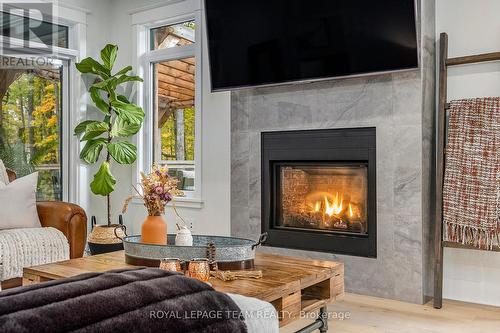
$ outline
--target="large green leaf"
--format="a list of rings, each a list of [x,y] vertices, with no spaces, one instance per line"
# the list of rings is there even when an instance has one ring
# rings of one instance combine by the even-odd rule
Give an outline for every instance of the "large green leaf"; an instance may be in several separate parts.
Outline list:
[[[114,185],[116,184],[116,180],[110,171],[110,167],[108,162],[103,162],[98,172],[94,176],[94,178],[90,185],[92,192],[97,195],[107,196],[109,194],[114,191]]]
[[[82,73],[90,73],[98,75],[105,79],[109,78],[111,72],[98,62],[92,58],[88,57],[84,59],[79,63],[76,63],[76,68]]]
[[[111,71],[112,69],[117,56],[118,49],[118,45],[107,44],[101,51],[101,58],[103,61],[104,65],[107,69]]]
[[[94,122],[92,123],[87,125],[86,128],[85,133],[81,140],[81,141],[85,141],[91,139],[92,139],[108,131],[109,129],[109,125],[105,122]]]
[[[77,125],[74,130],[74,135],[78,135],[84,132],[85,132],[86,128],[89,124],[98,123],[101,121],[91,120],[85,120]]]
[[[109,152],[114,159],[116,161],[121,164],[131,164],[136,160],[137,156],[137,150],[136,146],[128,142],[124,141],[118,141],[107,144],[107,148]]]
[[[124,74],[125,74],[130,71],[132,70],[132,66],[128,66],[124,68],[117,72],[114,76],[118,76]]]
[[[112,106],[115,110],[123,119],[127,121],[131,124],[141,124],[144,118],[144,112],[141,107],[131,103],[126,103],[119,100],[112,100]]]
[[[116,84],[117,78],[113,77],[109,77],[108,79],[100,81],[96,83],[94,83],[91,87],[106,91],[106,92],[110,93],[116,89]]]
[[[131,124],[126,120],[119,116],[115,118],[111,131],[111,136],[114,137],[127,137],[135,134],[140,130],[141,126],[141,124]]]
[[[107,141],[105,138],[99,138],[95,139],[92,139],[86,142],[86,143],[84,147],[80,153],[80,158],[86,162],[90,164],[96,163],[98,159],[101,151]]]
[[[106,114],[109,114],[109,106],[103,99],[101,95],[100,91],[97,87],[91,86],[89,90],[92,101],[93,101],[99,110]]]
[[[127,98],[126,96],[122,95],[117,95],[117,98],[116,99],[120,101],[125,103],[130,104],[130,102]]]
[[[141,77],[137,76],[134,76],[123,75],[119,76],[116,82],[116,86],[117,85],[130,81],[134,81],[143,82],[143,80]]]

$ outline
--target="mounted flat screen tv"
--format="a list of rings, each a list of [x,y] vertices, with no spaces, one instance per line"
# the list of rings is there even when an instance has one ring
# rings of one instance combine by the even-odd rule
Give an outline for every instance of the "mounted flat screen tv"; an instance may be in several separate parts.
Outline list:
[[[418,68],[418,59],[414,0],[205,0],[212,91],[233,89],[240,87],[276,84],[297,81],[308,81],[329,78]]]

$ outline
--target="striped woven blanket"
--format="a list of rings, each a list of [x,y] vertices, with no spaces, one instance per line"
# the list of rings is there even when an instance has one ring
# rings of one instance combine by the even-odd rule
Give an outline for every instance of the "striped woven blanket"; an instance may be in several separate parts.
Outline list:
[[[444,186],[443,191],[443,206],[444,240],[470,245],[483,249],[490,249],[494,246],[500,245],[499,237],[500,231],[500,98],[476,98],[455,101],[451,102],[448,135],[448,143],[446,149]]]

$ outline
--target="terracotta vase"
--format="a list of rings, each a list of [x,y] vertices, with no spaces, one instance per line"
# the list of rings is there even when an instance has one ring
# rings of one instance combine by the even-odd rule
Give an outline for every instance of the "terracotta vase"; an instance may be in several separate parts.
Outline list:
[[[141,232],[141,241],[144,243],[150,244],[167,245],[167,225],[161,216],[148,216],[142,225]]]

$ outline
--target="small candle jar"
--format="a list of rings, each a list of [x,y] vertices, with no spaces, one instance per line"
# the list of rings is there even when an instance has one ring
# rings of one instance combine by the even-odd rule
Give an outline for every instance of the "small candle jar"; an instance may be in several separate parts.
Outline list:
[[[190,261],[188,265],[188,269],[187,274],[189,277],[197,279],[201,281],[206,282],[209,280],[210,274],[209,262],[208,259],[204,258],[195,258]]]
[[[168,271],[182,272],[181,262],[180,259],[176,258],[163,258],[165,259],[161,259],[159,268],[163,270]]]

